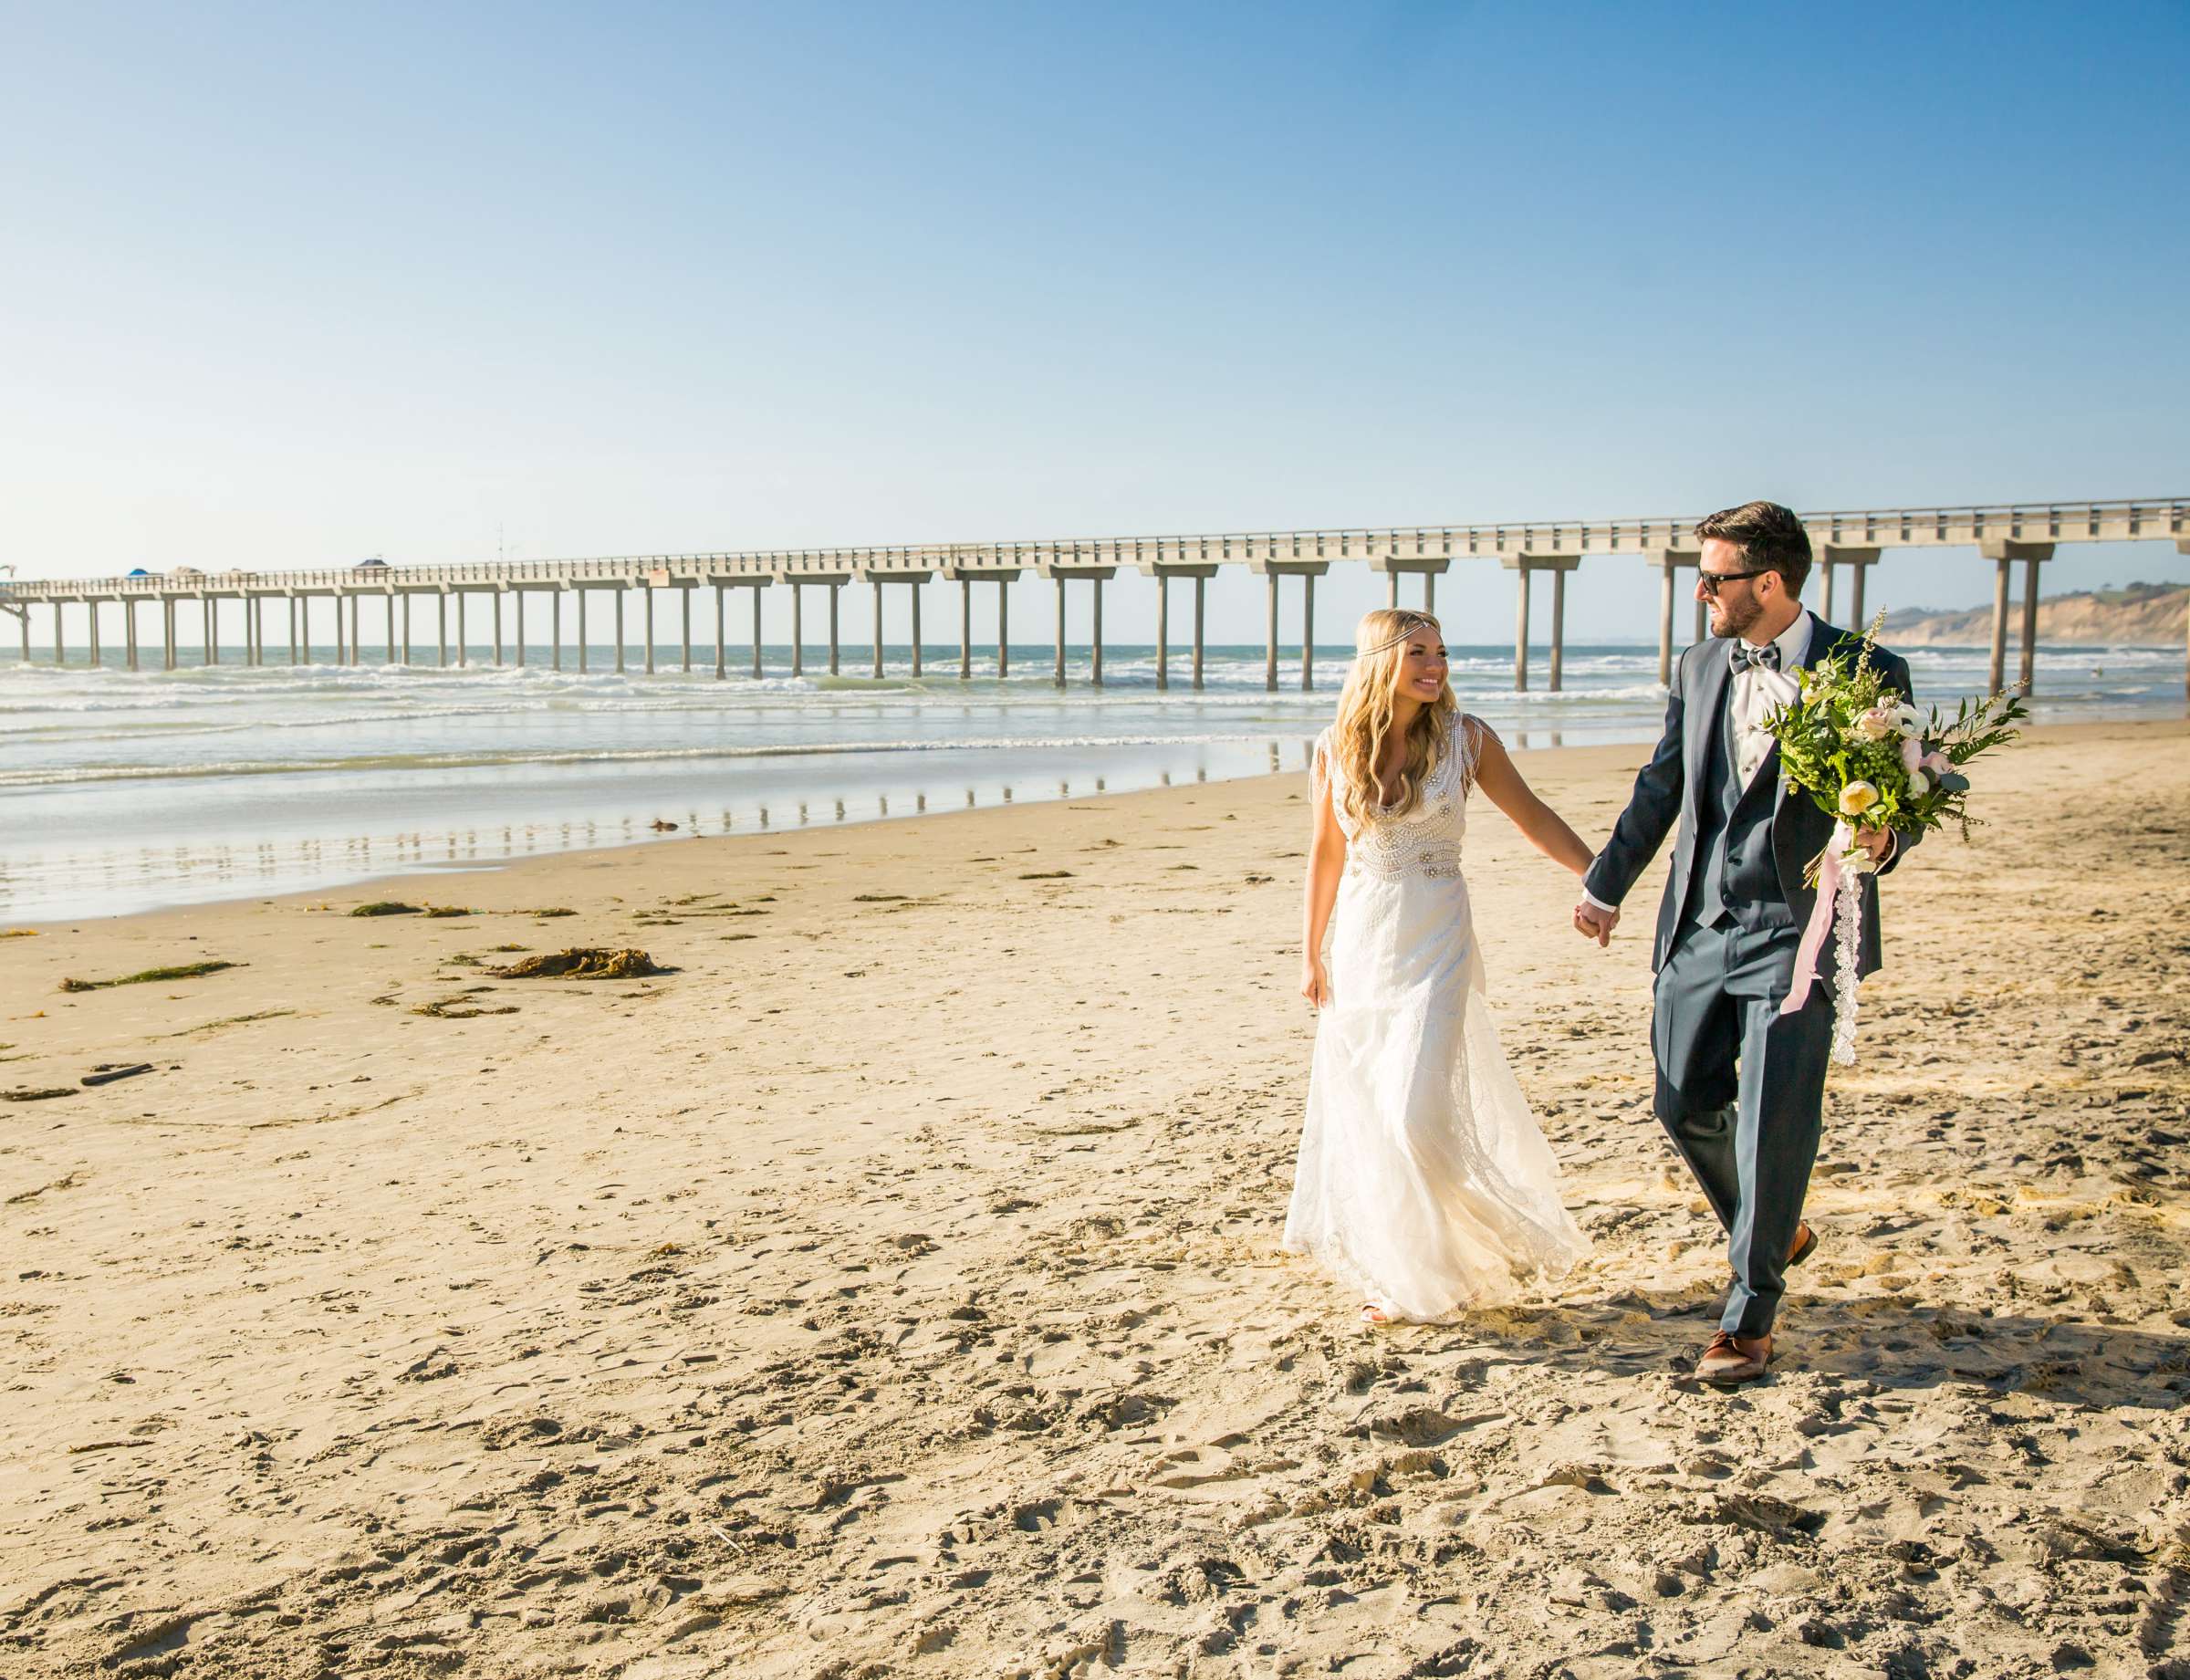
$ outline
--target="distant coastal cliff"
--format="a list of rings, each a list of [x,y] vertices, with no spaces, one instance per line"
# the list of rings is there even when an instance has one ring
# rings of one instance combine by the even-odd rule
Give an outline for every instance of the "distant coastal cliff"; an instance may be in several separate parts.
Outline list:
[[[2133,582],[2126,588],[2039,598],[2037,635],[2043,643],[2172,645],[2185,639],[2186,610],[2190,610],[2190,587]],[[1893,645],[1990,645],[1992,608],[1986,606],[1961,610],[1907,609],[1886,615],[1884,637]],[[2019,607],[2011,600],[2009,639],[2013,642],[2019,632]]]

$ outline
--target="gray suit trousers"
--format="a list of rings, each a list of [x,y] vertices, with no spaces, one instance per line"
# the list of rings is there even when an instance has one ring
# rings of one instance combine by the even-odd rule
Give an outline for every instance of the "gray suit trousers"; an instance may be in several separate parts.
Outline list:
[[[1788,924],[1746,928],[1729,921],[1708,927],[1692,922],[1682,925],[1657,977],[1652,1037],[1657,1072],[1656,1112],[1728,1235],[1727,1255],[1734,1279],[1720,1328],[1745,1338],[1769,1332],[1784,1289],[1784,1261],[1795,1237],[1820,1138],[1822,1097],[1831,1039],[1833,952],[1823,953],[1819,983],[1799,1012],[1781,1017],[1778,1007],[1788,992],[1800,930]]]

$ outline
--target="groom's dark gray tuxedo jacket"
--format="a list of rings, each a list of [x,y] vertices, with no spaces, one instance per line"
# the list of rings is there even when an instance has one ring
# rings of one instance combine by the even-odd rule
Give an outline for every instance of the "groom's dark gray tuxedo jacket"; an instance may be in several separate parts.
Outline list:
[[[1608,904],[1620,905],[1678,819],[1679,837],[1657,926],[1652,968],[1663,968],[1709,861],[1705,849],[1722,831],[1768,825],[1768,868],[1751,869],[1739,885],[1753,898],[1785,906],[1794,930],[1808,922],[1816,892],[1803,882],[1804,871],[1830,841],[1833,822],[1807,794],[1783,784],[1776,743],[1746,790],[1731,792],[1731,642],[1710,637],[1687,648],[1672,675],[1664,735],[1635,781],[1632,798],[1583,881],[1588,893]],[[1867,975],[1881,966],[1876,882],[1865,876],[1858,974]],[[1851,651],[1861,639],[1816,619],[1805,663],[1814,664],[1843,645]],[[1872,663],[1905,699],[1913,695],[1906,661],[1874,648]],[[1916,837],[1903,836],[1884,869],[1891,870]]]

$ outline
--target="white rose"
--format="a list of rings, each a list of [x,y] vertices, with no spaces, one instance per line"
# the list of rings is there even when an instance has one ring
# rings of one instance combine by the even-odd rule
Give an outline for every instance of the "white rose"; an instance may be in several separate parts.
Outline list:
[[[1902,736],[1913,738],[1919,736],[1924,719],[1914,706],[1903,703],[1896,708],[1896,726]]]
[[[1914,798],[1920,798],[1930,790],[1932,784],[1922,769],[1910,772],[1908,781],[1908,789],[1910,797]]]
[[[1839,807],[1843,815],[1859,817],[1877,803],[1880,797],[1878,789],[1870,782],[1858,779],[1846,785],[1840,795]]]

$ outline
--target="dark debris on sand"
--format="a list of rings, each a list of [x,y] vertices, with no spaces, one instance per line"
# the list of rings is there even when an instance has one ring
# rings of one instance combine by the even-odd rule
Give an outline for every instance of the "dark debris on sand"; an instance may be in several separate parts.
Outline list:
[[[573,947],[556,953],[527,957],[512,965],[485,970],[502,978],[563,977],[623,979],[673,972],[656,964],[646,951],[634,948]]]

